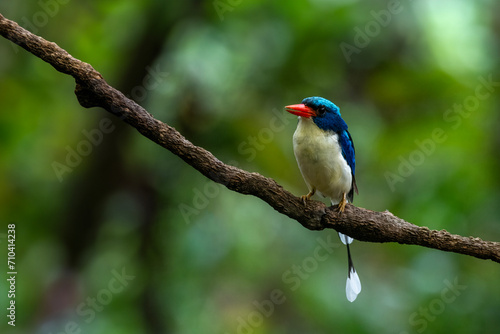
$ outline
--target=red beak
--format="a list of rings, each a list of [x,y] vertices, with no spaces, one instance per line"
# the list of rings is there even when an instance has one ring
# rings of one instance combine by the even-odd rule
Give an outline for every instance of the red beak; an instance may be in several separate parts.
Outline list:
[[[285,110],[295,115],[308,118],[312,116],[316,116],[316,113],[312,109],[308,107],[303,104],[297,104],[293,105],[285,106]]]

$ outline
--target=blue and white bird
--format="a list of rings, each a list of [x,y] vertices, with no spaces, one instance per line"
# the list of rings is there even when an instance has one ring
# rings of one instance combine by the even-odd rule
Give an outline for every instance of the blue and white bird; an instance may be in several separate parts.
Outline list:
[[[358,193],[355,178],[355,148],[346,123],[342,118],[338,107],[330,101],[321,97],[308,97],[303,100],[301,104],[290,105],[285,107],[287,111],[299,117],[297,128],[293,136],[293,143],[294,153],[301,173],[309,190],[308,194],[302,196],[304,203],[317,192],[324,197],[329,197],[333,206],[338,204],[338,212],[344,212],[347,201],[352,202],[355,190]],[[340,240],[347,246],[348,260],[348,275],[346,285],[346,297],[352,303],[361,291],[361,283],[352,262],[349,245],[354,240],[350,237],[339,232]]]

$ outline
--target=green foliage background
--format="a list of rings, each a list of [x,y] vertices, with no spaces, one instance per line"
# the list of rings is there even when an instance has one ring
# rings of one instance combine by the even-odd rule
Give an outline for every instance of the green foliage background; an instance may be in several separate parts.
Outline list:
[[[496,263],[420,247],[354,242],[353,255],[364,289],[352,305],[345,299],[346,255],[334,231],[311,232],[276,212],[260,200],[229,191],[207,180],[179,159],[138,134],[101,109],[85,110],[75,100],[74,81],[5,39],[0,39],[0,240],[2,272],[6,272],[6,224],[16,223],[17,241],[16,328],[6,325],[7,281],[0,279],[1,333],[325,333],[497,333],[500,326],[500,267]],[[358,193],[354,204],[365,208],[389,211],[415,224],[495,241],[500,240],[499,116],[500,78],[499,67],[500,5],[496,0],[335,1],[321,0],[278,2],[242,0],[202,1],[82,1],[43,0],[1,2],[0,12],[94,66],[110,83],[141,104],[157,118],[173,126],[194,143],[212,151],[220,160],[271,177],[298,196],[307,191],[296,165],[291,144],[297,118],[282,111],[284,105],[298,103],[306,96],[318,95],[331,99],[340,107],[356,145]],[[84,150],[85,133],[96,133],[103,119],[112,119],[112,130],[59,180],[53,162],[65,164],[69,150]],[[317,247],[330,238],[336,247],[318,259]],[[112,277],[123,271],[135,277],[120,287]],[[265,302],[280,292],[279,305]]]

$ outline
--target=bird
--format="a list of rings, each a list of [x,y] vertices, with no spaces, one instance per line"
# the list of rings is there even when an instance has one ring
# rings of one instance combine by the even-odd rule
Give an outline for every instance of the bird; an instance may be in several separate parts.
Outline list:
[[[298,166],[309,192],[301,197],[304,204],[317,192],[324,197],[329,197],[332,205],[336,205],[339,213],[344,211],[347,203],[353,201],[354,192],[358,193],[355,177],[355,151],[354,144],[347,125],[341,116],[339,107],[329,100],[318,96],[304,98],[300,104],[288,105],[284,109],[294,115],[298,116],[298,124],[293,137],[293,147]],[[361,283],[353,264],[349,246],[354,239],[339,232],[340,240],[347,246],[348,262],[348,274],[346,284],[346,297],[352,303],[361,291]]]

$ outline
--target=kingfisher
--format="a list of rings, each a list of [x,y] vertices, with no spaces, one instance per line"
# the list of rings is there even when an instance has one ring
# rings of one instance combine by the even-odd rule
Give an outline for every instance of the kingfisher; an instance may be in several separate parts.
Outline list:
[[[341,116],[339,108],[333,102],[321,97],[314,96],[303,99],[301,104],[290,105],[285,107],[286,111],[298,116],[298,125],[293,137],[293,144],[294,152],[300,171],[309,190],[306,195],[300,196],[305,204],[316,192],[325,197],[329,197],[332,205],[337,205],[337,210],[341,213],[345,210],[346,204],[353,201],[354,192],[358,193],[355,177],[355,148],[347,125]],[[361,284],[352,260],[349,246],[352,242],[353,238],[338,232],[341,241],[347,246],[348,262],[348,272],[346,284],[346,294],[348,301],[353,302],[361,290]]]

